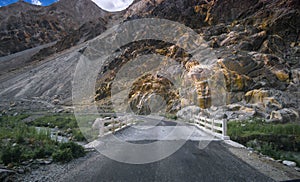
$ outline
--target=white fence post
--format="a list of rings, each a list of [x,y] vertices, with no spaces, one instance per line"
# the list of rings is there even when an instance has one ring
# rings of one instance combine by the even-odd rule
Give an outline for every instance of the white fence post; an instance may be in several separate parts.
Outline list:
[[[222,134],[223,140],[229,140],[230,139],[228,135],[227,137],[227,121],[228,120],[224,119],[222,121],[222,131],[223,129]]]
[[[222,132],[223,136],[226,136],[227,134],[227,123],[225,119],[223,119],[222,122],[222,127],[223,131]]]
[[[214,119],[212,117],[212,126],[211,129],[213,133],[215,131],[214,126]]]
[[[113,117],[112,120],[112,133],[115,133],[115,121]]]
[[[100,137],[102,137],[104,134],[104,127],[105,121],[103,120],[101,120],[99,124],[100,125],[99,132]]]
[[[228,135],[227,137],[227,120],[225,119],[220,119],[220,120],[213,118],[208,118],[199,116],[195,116],[194,119],[194,124],[205,131],[206,131],[213,135],[223,139],[224,140],[228,140],[230,139]],[[220,125],[222,126],[219,126]]]

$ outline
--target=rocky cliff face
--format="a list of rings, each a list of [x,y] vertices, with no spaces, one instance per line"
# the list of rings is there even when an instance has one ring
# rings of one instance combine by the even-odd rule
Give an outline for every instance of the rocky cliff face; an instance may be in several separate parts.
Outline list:
[[[95,99],[101,103],[107,103],[111,95],[112,83],[121,67],[131,60],[140,56],[153,53],[172,58],[185,70],[182,80],[194,86],[187,98],[181,98],[178,90],[165,78],[158,75],[146,75],[135,81],[128,96],[128,103],[133,112],[145,114],[149,113],[149,103],[154,93],[165,99],[167,112],[176,112],[186,106],[194,104],[200,107],[207,114],[217,112],[221,117],[225,116],[232,119],[257,116],[266,118],[270,121],[285,122],[299,120],[300,56],[299,34],[300,18],[300,2],[296,0],[196,0],[147,0],[137,1],[125,11],[113,16],[107,15],[86,0],[79,0],[69,2],[76,10],[68,10],[68,7],[64,7],[67,3],[57,3],[51,7],[46,7],[48,14],[47,22],[57,22],[55,26],[51,24],[50,31],[45,31],[42,23],[32,24],[17,26],[7,29],[17,20],[4,20],[3,11],[11,16],[15,7],[0,8],[1,20],[8,23],[1,25],[3,36],[0,42],[2,55],[6,55],[11,51],[17,51],[43,43],[58,40],[56,44],[51,47],[43,49],[32,58],[42,60],[52,54],[79,44],[102,33],[107,27],[111,20],[118,21],[127,21],[147,17],[164,18],[182,23],[191,28],[204,37],[208,47],[215,52],[217,61],[210,69],[201,69],[202,63],[197,60],[190,60],[191,56],[184,50],[168,43],[157,41],[143,41],[130,44],[119,49],[118,56],[102,68],[97,84]],[[20,34],[11,34],[13,30],[20,32],[26,32],[33,31],[47,32],[49,38],[44,39],[40,33],[36,41],[32,32],[25,40],[18,38]],[[217,87],[224,94],[227,106],[217,108],[213,96]],[[42,12],[41,8],[22,3],[23,9],[32,13]],[[82,11],[82,3],[88,3],[92,10],[83,15],[77,15]],[[217,85],[221,75],[224,80],[222,88]],[[27,22],[40,20],[33,18],[25,18]],[[68,15],[59,9],[67,9]],[[21,17],[23,13],[14,13]],[[70,15],[79,18],[72,19]],[[94,17],[84,22],[89,17]],[[50,13],[52,7],[53,14]],[[21,42],[20,46],[17,42]]]
[[[206,19],[211,26],[205,28],[204,33],[206,39],[210,45],[220,52],[218,54],[219,59],[218,63],[226,78],[229,103],[239,103],[242,107],[238,110],[247,111],[240,114],[231,108],[227,108],[234,117],[256,116],[255,115],[264,117],[272,121],[295,121],[299,116],[299,82],[298,78],[299,72],[299,22],[299,1],[278,1],[231,1],[227,3],[223,1],[215,1],[211,3]],[[231,11],[227,13],[220,14],[221,10],[228,6]]]
[[[50,6],[44,7],[32,5],[22,1],[0,8],[0,56],[4,56],[48,43],[61,40],[77,31],[83,24],[91,22],[98,22],[101,18],[100,22],[103,24],[104,20],[108,13],[102,10],[92,2],[88,0],[62,0],[64,1],[59,1]]]
[[[263,117],[272,121],[279,121],[284,122],[297,120],[299,117],[299,58],[300,54],[299,49],[299,28],[300,23],[299,8],[299,1],[295,0],[284,1],[280,0],[267,1],[259,0],[244,1],[230,0],[222,1],[214,0],[210,1],[190,0],[155,0],[153,1],[140,1],[130,7],[126,14],[127,20],[152,17],[159,18],[163,18],[183,23],[203,35],[208,44],[216,53],[218,60],[215,66],[211,71],[215,73],[210,76],[209,80],[216,80],[221,72],[225,79],[226,102],[229,106],[221,108],[220,112],[224,112],[230,118],[244,118],[256,116]],[[197,60],[189,60],[188,62],[184,62],[188,77],[183,78],[192,81],[196,89],[197,94],[196,98],[182,101],[180,107],[176,101],[179,97],[175,95],[171,103],[167,98],[169,104],[168,108],[179,108],[192,103],[203,108],[209,108],[215,104],[212,103],[211,92],[213,85],[203,82],[203,70],[196,68],[202,63],[197,63]],[[132,102],[141,103],[141,98],[148,98],[141,95],[149,95],[154,90],[145,77],[144,84],[149,86],[143,89],[142,87],[134,91],[137,98],[132,100]],[[161,52],[166,56],[177,54],[177,50],[172,48],[172,46],[167,46],[166,50]],[[98,96],[103,93],[103,88],[108,88],[105,95],[109,95],[109,87],[101,87],[98,92]],[[122,55],[131,55],[127,52]],[[158,83],[164,88],[163,83]],[[162,44],[154,44],[158,47]],[[115,78],[111,74],[109,78]],[[145,105],[147,105],[147,99],[145,99]],[[151,87],[150,91],[146,91]]]

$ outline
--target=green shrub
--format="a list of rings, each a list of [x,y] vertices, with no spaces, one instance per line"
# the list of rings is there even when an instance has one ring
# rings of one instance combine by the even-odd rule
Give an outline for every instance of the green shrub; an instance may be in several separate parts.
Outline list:
[[[65,148],[67,149],[59,150],[55,151],[52,155],[54,161],[57,162],[68,162],[72,160],[73,159],[72,152],[70,148]]]
[[[71,161],[71,160],[76,158],[83,157],[85,154],[84,148],[81,146],[73,142],[69,142],[65,143],[61,143],[58,150],[53,153],[52,156],[54,161],[59,162],[67,162]]]
[[[277,159],[281,158],[281,154],[280,153],[273,144],[264,142],[262,145],[260,150],[259,151],[263,154]]]
[[[71,114],[65,114],[61,115],[52,115],[46,116],[39,118],[29,124],[36,126],[43,127],[48,127],[53,128],[57,126],[58,128],[63,129],[74,128],[78,128],[77,122],[75,116]]]
[[[78,128],[74,128],[77,124],[74,116],[68,115],[48,116],[44,117],[45,120],[37,120],[33,122],[25,124],[22,120],[29,116],[25,115],[21,115],[17,116],[6,116],[0,117],[0,162],[6,165],[9,163],[19,163],[23,161],[31,159],[44,158],[52,156],[55,161],[67,162],[71,160],[85,155],[85,151],[81,146],[71,142],[64,144],[60,144],[56,142],[51,139],[51,134],[50,129],[46,128],[40,128],[38,131],[36,127],[39,124],[39,126],[47,126],[51,121],[53,126],[59,126],[60,128],[73,128],[73,129],[72,132],[76,140],[81,141],[85,140],[82,134]],[[14,146],[11,145],[15,142]]]
[[[271,156],[276,159],[289,160],[289,159],[296,162],[299,166],[300,158],[294,156],[299,156],[300,146],[300,126],[298,123],[276,124],[272,123],[268,123],[261,119],[254,119],[256,118],[244,121],[232,121],[228,123],[228,134],[232,140],[234,140],[242,144],[255,149],[265,155]]]
[[[19,144],[23,143],[24,142],[25,142],[24,136],[20,134],[19,136],[17,133],[16,138],[16,142]]]
[[[19,162],[21,161],[22,149],[21,147],[17,145],[15,146],[8,145],[7,147],[6,145],[2,151],[1,159],[4,164],[6,165],[10,163]]]
[[[297,166],[300,166],[300,160],[299,153],[297,154],[296,155],[290,152],[284,152],[286,153],[282,153],[281,158],[283,160],[287,160],[296,162]]]
[[[289,135],[300,136],[300,125],[295,123],[279,124],[267,123],[263,120],[255,119],[250,119],[252,120],[240,121],[232,121],[228,123],[228,135],[233,136],[231,137],[240,136],[245,136],[255,134],[263,134],[284,135]]]
[[[29,148],[27,148],[27,149],[23,147],[21,157],[21,161],[33,159],[34,157],[34,151]]]
[[[75,140],[78,141],[86,141],[86,138],[85,137],[79,129],[72,129],[72,134]]]
[[[177,114],[175,114],[168,113],[164,116],[169,119],[176,120],[178,119],[176,115]]]
[[[33,137],[40,141],[46,141],[50,139],[51,139],[51,133],[50,129],[47,128],[43,129],[39,130],[41,131],[37,131],[35,127],[34,129],[35,130],[31,132],[35,135]]]
[[[75,158],[83,157],[85,155],[85,151],[83,147],[73,142],[69,142],[65,143],[61,143],[59,148],[61,149],[59,150],[70,149],[71,149],[72,156]]]
[[[47,155],[46,151],[44,147],[38,147],[40,148],[36,148],[34,151],[34,158],[36,159],[40,158],[44,158],[46,155],[47,157]]]

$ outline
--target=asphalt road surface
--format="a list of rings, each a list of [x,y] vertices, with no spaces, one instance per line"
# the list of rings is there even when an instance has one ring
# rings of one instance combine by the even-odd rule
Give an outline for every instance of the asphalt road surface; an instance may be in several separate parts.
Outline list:
[[[84,182],[113,181],[143,182],[146,181],[170,181],[174,182],[179,181],[186,181],[190,182],[195,181],[235,181],[239,182],[246,181],[261,182],[274,181],[265,176],[232,154],[227,148],[224,142],[216,140],[212,141],[205,147],[199,147],[205,134],[199,130],[195,130],[192,136],[192,140],[188,140],[181,148],[171,155],[161,160],[152,163],[142,164],[131,164],[119,162],[111,159],[101,154],[95,155],[71,170],[61,179],[61,181]],[[125,129],[116,134],[118,137],[134,143],[150,143],[155,141],[165,135],[164,132],[169,132],[167,126],[174,126],[175,123],[163,121],[158,124],[160,127],[149,129],[131,128]],[[177,138],[178,139],[162,140],[161,143],[168,145],[181,139]],[[153,148],[152,150],[148,150],[144,157],[153,155],[159,149]],[[123,149],[116,146],[113,150],[122,153]]]

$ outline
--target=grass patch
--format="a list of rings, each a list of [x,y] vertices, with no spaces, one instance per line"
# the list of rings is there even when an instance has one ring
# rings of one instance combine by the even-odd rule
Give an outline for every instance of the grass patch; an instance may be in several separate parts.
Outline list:
[[[80,146],[72,142],[61,144],[51,139],[50,129],[48,129],[37,131],[36,126],[44,126],[43,124],[48,121],[54,121],[61,124],[62,128],[67,128],[75,126],[72,118],[68,117],[67,118],[63,117],[58,119],[54,117],[54,119],[49,116],[45,122],[40,122],[35,121],[29,124],[24,123],[22,120],[28,117],[28,115],[20,115],[16,116],[0,116],[0,163],[7,165],[10,163],[17,164],[23,161],[34,159],[47,158],[52,157],[56,157],[54,161],[60,161],[64,162],[66,159],[62,157],[61,158],[57,157],[59,152],[63,152],[65,156],[68,155],[72,156],[71,159],[80,157],[84,155],[84,149]],[[85,140],[78,128],[73,128],[70,132],[74,133],[74,137],[80,141]],[[67,121],[66,126],[62,126],[63,121]],[[41,121],[40,118],[37,120]],[[40,123],[40,125],[36,124]],[[66,146],[68,147],[61,147]]]
[[[261,119],[250,119],[252,120],[238,121],[232,121],[228,123],[228,134],[232,140],[236,141],[248,147],[251,147],[265,155],[271,156],[276,159],[289,160],[295,161],[299,167],[300,161],[298,157],[294,157],[300,153],[300,125],[296,123],[278,124],[271,123],[267,123]]]
[[[228,123],[228,131],[231,136],[247,136],[255,134],[264,134],[283,135],[295,135],[300,136],[300,125],[295,123],[279,124],[266,123],[264,120],[256,119],[251,119],[253,120],[239,121],[232,121]]]
[[[30,125],[32,125],[40,127],[48,127],[53,128],[57,127],[60,129],[77,128],[78,128],[77,122],[75,116],[71,114],[66,114],[62,115],[50,115],[39,118],[30,123]]]
[[[73,137],[74,140],[79,141],[86,141],[86,139],[80,130],[78,126],[77,121],[74,115],[72,114],[65,114],[61,115],[50,115],[39,118],[29,123],[29,125],[33,125],[39,127],[45,127],[54,128],[56,127],[61,130],[65,132],[63,133],[71,133]]]
[[[85,154],[84,148],[81,146],[77,144],[72,142],[67,142],[69,143],[63,143],[59,145],[59,149],[53,153],[53,160],[57,162],[68,162],[75,158],[83,157]]]

